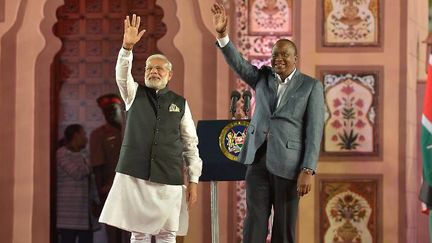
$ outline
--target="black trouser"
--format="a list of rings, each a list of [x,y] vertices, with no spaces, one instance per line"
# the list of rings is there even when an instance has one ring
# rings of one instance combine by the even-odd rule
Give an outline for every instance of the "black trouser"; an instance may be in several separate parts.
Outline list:
[[[58,229],[58,231],[60,239],[59,243],[75,243],[77,238],[78,238],[78,243],[93,243],[93,231],[89,230],[81,230],[63,229]]]
[[[129,243],[131,237],[130,232],[125,231],[115,227],[109,225],[105,225],[108,241],[108,243]]]
[[[298,211],[299,198],[297,194],[297,181],[285,179],[274,175],[269,172],[266,167],[266,142],[257,150],[254,163],[248,167],[246,174],[246,195],[247,211],[244,224],[243,239],[243,243],[265,243],[268,233],[268,223],[272,205],[274,209],[274,215],[272,231],[272,243],[295,243],[295,238],[296,222]]]

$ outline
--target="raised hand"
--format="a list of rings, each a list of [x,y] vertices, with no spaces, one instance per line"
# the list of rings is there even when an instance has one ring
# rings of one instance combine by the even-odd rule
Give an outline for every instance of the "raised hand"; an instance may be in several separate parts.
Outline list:
[[[211,11],[213,15],[213,23],[219,39],[226,36],[227,34],[227,28],[228,20],[225,9],[224,8],[221,4],[215,3],[214,3],[211,9]]]
[[[135,44],[139,41],[145,32],[146,31],[145,29],[139,32],[139,30],[141,19],[139,16],[137,18],[136,14],[133,14],[131,22],[129,16],[126,16],[126,18],[124,21],[124,31],[123,44],[123,48],[130,50],[132,49]]]

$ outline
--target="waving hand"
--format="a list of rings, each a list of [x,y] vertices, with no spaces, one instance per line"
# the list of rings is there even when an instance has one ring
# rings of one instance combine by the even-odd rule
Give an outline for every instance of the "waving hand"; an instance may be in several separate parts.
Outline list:
[[[123,47],[126,49],[131,50],[135,44],[139,41],[145,32],[146,30],[139,31],[139,30],[141,19],[139,15],[137,18],[136,14],[133,14],[132,19],[131,21],[128,15],[124,21],[124,28]]]
[[[214,3],[211,9],[211,10],[213,17],[213,23],[219,39],[226,36],[227,34],[227,28],[228,20],[226,12],[224,8],[221,4],[215,3]]]

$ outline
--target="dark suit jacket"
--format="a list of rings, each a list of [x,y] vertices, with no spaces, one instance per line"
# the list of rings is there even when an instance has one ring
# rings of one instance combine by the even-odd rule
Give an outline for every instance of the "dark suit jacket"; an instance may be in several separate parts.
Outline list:
[[[256,150],[265,142],[267,133],[267,156],[266,161],[267,169],[275,175],[288,179],[296,179],[300,171],[304,167],[316,170],[324,122],[324,100],[323,87],[321,83],[297,70],[282,96],[279,106],[275,110],[277,99],[277,77],[270,67],[264,66],[259,69],[252,65],[241,56],[230,41],[226,46],[220,48],[226,60],[232,69],[247,83],[256,91],[256,106],[239,159],[240,163],[251,164],[254,160]]]

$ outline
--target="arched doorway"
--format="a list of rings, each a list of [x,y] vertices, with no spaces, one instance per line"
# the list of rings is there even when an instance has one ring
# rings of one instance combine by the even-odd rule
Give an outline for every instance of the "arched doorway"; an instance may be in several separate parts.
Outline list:
[[[73,123],[78,123],[83,125],[88,134],[94,129],[105,122],[101,112],[96,103],[96,98],[103,94],[110,93],[117,93],[114,70],[118,51],[121,47],[123,32],[123,20],[126,15],[136,14],[141,16],[142,25],[147,31],[143,39],[134,49],[134,67],[132,71],[135,77],[143,77],[146,57],[151,53],[161,53],[157,48],[157,41],[166,34],[166,25],[162,23],[163,9],[156,5],[156,0],[131,0],[127,1],[115,0],[65,0],[63,5],[57,9],[57,22],[53,27],[54,34],[62,41],[62,47],[55,57],[52,65],[51,100],[51,179],[51,241],[56,243],[56,174],[55,152],[57,148],[57,142],[60,138],[66,126]]]

